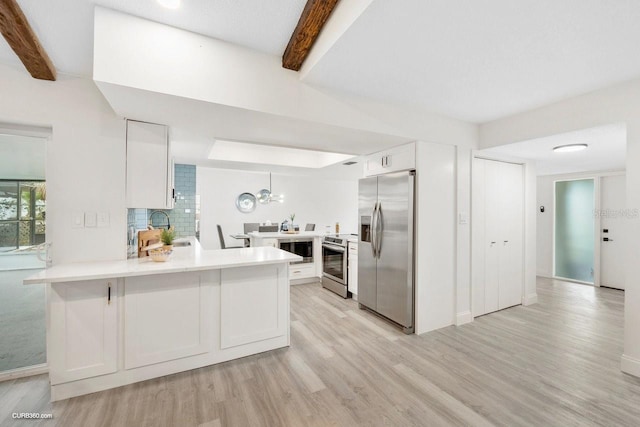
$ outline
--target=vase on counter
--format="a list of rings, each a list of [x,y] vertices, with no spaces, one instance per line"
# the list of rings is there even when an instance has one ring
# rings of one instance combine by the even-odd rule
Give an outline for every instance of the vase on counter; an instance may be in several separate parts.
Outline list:
[[[173,250],[173,246],[172,244],[170,245],[163,245],[162,249],[166,251],[171,251]]]

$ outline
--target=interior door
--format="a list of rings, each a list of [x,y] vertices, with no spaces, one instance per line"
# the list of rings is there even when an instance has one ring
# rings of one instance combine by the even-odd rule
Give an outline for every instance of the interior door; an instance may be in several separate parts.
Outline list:
[[[502,309],[521,304],[522,300],[523,272],[523,172],[522,165],[509,163],[499,163],[500,188],[499,205],[499,234],[500,238],[497,243],[500,252],[499,259],[499,291],[498,308]]]
[[[373,234],[372,230],[373,222],[374,208],[377,202],[378,194],[378,177],[372,177],[359,180],[359,217],[358,262],[357,266],[358,270],[359,286],[358,303],[375,310],[377,306],[376,296],[377,292],[377,261],[373,254]]]
[[[413,323],[413,183],[414,175],[404,172],[378,176],[378,220],[380,224],[381,236],[378,249],[379,253],[377,279],[377,312],[403,326],[410,327]]]
[[[504,204],[501,200],[503,195],[501,189],[501,174],[500,162],[489,160],[483,160],[485,167],[484,185],[485,189],[485,246],[486,250],[485,261],[484,312],[478,314],[490,313],[499,309],[500,264],[501,231],[503,226],[503,215],[501,211]]]
[[[626,235],[624,228],[626,219],[624,215],[626,203],[626,177],[622,175],[601,177],[601,209],[600,213],[601,223],[601,286],[605,286],[620,289],[625,289],[624,248],[624,239]]]

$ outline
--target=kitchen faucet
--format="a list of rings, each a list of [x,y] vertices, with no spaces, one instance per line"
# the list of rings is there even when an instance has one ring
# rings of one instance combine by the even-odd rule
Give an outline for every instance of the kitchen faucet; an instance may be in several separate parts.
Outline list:
[[[167,219],[167,229],[170,229],[170,219],[169,215],[165,212],[160,210],[156,210],[152,212],[149,217],[149,225],[152,225],[152,218],[154,214],[159,213],[163,214]]]

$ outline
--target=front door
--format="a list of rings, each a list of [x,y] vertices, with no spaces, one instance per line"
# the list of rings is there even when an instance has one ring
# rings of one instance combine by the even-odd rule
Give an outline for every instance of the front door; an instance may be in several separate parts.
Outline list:
[[[600,236],[601,242],[601,286],[623,289],[625,288],[625,254],[623,241],[626,235],[624,227],[631,212],[626,210],[626,177],[622,175],[601,177],[601,208],[600,212],[601,224]]]

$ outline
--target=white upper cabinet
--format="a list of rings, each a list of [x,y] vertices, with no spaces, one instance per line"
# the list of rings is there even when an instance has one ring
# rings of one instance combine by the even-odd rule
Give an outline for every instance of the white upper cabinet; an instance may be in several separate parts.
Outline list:
[[[168,127],[161,125],[127,120],[127,159],[126,200],[127,208],[173,209],[174,205],[173,163],[170,157],[170,146],[168,136]]]
[[[371,176],[406,170],[416,169],[415,143],[411,143],[399,146],[367,156],[364,163],[364,176]]]

